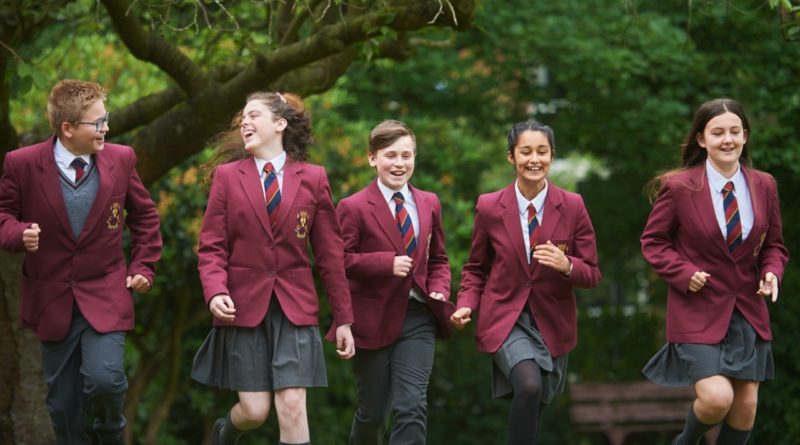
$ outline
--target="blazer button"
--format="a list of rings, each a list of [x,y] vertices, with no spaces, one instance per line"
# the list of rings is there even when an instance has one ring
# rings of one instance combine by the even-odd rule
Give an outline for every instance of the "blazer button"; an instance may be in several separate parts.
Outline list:
[[[275,271],[269,271],[268,274],[269,277],[275,277]]]
[[[526,281],[528,282],[526,283],[527,287],[531,287],[532,285],[532,281],[528,280],[530,281]]]
[[[70,282],[70,286],[77,286],[77,281],[73,281],[75,280],[71,281]]]

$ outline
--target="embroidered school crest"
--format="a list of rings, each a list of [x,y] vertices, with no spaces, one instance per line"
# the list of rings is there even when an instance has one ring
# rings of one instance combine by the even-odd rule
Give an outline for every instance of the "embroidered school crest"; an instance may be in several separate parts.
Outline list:
[[[111,204],[110,210],[111,214],[110,215],[106,222],[108,230],[115,230],[119,228],[120,218],[120,205],[117,201]]]
[[[567,244],[561,243],[563,244],[557,244],[558,249],[563,253],[567,254],[568,248]]]
[[[295,230],[296,235],[298,239],[305,239],[307,235],[308,231],[308,212],[304,210],[297,212],[297,224]]]
[[[766,234],[766,232],[765,232],[761,234],[760,239],[758,244],[754,249],[753,253],[753,257],[757,257],[760,252],[761,249],[765,240]]]

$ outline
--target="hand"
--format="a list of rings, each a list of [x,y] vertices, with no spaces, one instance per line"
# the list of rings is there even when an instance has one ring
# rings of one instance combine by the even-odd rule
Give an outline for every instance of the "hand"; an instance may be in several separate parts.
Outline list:
[[[700,290],[706,284],[707,280],[711,275],[707,273],[702,271],[697,271],[692,276],[689,283],[688,290],[692,292],[696,292]]]
[[[32,252],[37,252],[39,245],[39,233],[42,231],[37,223],[33,223],[30,227],[24,230],[22,236],[24,246],[27,251]]]
[[[471,320],[470,316],[472,311],[469,307],[462,307],[457,310],[452,314],[450,319],[452,324],[458,329],[463,329]]]
[[[355,347],[350,325],[346,323],[345,325],[341,325],[336,328],[336,353],[343,359],[351,359],[355,354]]]
[[[134,276],[128,276],[126,279],[126,288],[131,289],[139,293],[146,293],[151,289],[151,285],[149,281],[143,276],[139,274],[135,274]]]
[[[547,243],[535,245],[534,249],[533,258],[539,261],[539,263],[549,267],[561,273],[568,273],[570,269],[570,262],[566,255],[556,246],[552,242],[548,240]]]
[[[776,275],[771,272],[767,272],[764,279],[760,281],[759,285],[759,289],[757,292],[758,295],[763,297],[772,296],[771,300],[773,303],[777,301],[778,297],[778,280]]]
[[[233,302],[229,295],[224,294],[220,294],[213,297],[209,304],[209,309],[213,316],[223,321],[231,322],[235,320],[235,314],[236,310]]]
[[[400,277],[406,277],[412,269],[413,265],[413,260],[408,256],[397,256],[394,258],[393,271],[393,275]]]
[[[435,292],[435,291],[429,294],[430,297],[437,300],[444,301],[445,301],[445,298],[443,294],[439,292]]]

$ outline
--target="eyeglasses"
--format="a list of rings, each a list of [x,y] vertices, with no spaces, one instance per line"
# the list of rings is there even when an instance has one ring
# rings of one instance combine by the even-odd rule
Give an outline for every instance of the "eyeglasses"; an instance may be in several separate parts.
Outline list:
[[[92,122],[83,122],[79,121],[74,123],[81,124],[94,125],[97,133],[101,132],[102,130],[109,121],[109,113],[107,112],[104,116]]]

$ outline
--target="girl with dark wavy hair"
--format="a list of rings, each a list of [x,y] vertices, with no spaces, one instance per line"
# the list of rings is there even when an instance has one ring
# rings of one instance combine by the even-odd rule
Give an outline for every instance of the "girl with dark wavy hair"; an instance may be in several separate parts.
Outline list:
[[[237,391],[239,399],[225,418],[218,419],[213,429],[213,444],[235,445],[243,432],[259,427],[268,416],[273,398],[278,418],[281,444],[303,444],[311,442],[306,409],[306,388],[327,386],[327,379],[317,317],[319,306],[309,256],[309,244],[331,305],[335,324],[330,339],[335,339],[339,355],[347,360],[356,353],[350,327],[353,320],[350,295],[343,262],[343,244],[325,168],[305,162],[312,139],[310,118],[299,97],[291,94],[260,92],[249,95],[245,108],[233,120],[235,128],[218,139],[220,149],[208,165],[213,178],[199,239],[198,264],[206,304],[213,316],[213,328],[195,358],[191,377],[205,385]]]

